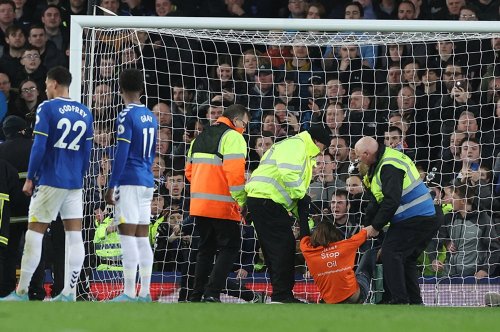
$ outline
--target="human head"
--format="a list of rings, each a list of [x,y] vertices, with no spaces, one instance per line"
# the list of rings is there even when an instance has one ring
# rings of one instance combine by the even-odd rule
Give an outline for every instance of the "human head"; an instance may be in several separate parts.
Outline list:
[[[376,161],[376,157],[378,149],[378,144],[376,140],[372,137],[364,136],[356,142],[355,147],[355,153],[358,160],[362,163],[368,166],[373,165]]]
[[[340,103],[332,103],[327,106],[327,107],[325,111],[325,119],[324,124],[325,122],[326,126],[332,130],[337,130],[343,125],[345,118],[345,111]]]
[[[400,112],[403,112],[415,109],[416,103],[416,98],[414,90],[409,86],[403,86],[400,90],[397,97],[397,102],[398,108]]]
[[[309,129],[307,130],[316,145],[317,145],[321,152],[325,150],[330,144],[330,138],[328,132],[323,125],[311,125]]]
[[[46,94],[49,99],[54,98],[58,91],[62,90],[65,91],[69,90],[69,87],[71,83],[72,76],[68,69],[64,67],[60,66],[56,66],[48,71],[45,83],[46,83]]]
[[[345,94],[346,92],[341,82],[338,77],[331,77],[327,79],[326,90],[326,94],[327,98],[331,99],[336,98],[334,99],[342,98]]]
[[[449,14],[454,16],[458,16],[460,12],[460,8],[464,6],[465,6],[465,0],[446,0],[446,4]]]
[[[193,99],[194,95],[193,91],[188,88],[180,81],[177,81],[173,83],[172,88],[172,101],[179,107],[183,108],[185,103],[190,103]]]
[[[464,132],[457,130],[455,130],[450,136],[450,143],[449,148],[452,155],[457,158],[460,156],[460,147],[461,143],[468,135]]]
[[[10,93],[11,85],[10,79],[8,75],[4,73],[0,72],[0,91],[3,92],[6,97],[9,97]]]
[[[326,221],[320,221],[316,226],[312,233],[310,238],[310,242],[312,247],[320,247],[318,246],[327,247],[331,243],[339,241],[344,239],[342,233],[336,228],[334,224]]]
[[[206,118],[208,121],[209,125],[211,125],[215,123],[218,119],[220,117],[223,115],[224,108],[222,103],[219,101],[212,101],[207,109]]]
[[[255,141],[255,151],[260,158],[263,156],[266,151],[270,149],[273,144],[273,142],[272,133],[268,132],[264,132],[263,131],[262,136],[257,137]]]
[[[326,93],[326,88],[324,80],[324,78],[318,75],[314,75],[310,77],[308,81],[310,85],[308,86],[308,90],[310,94],[313,98],[317,99],[325,97]]]
[[[157,15],[161,17],[163,16],[167,16],[172,10],[172,4],[171,0],[155,0],[155,10]]]
[[[333,176],[334,172],[336,168],[336,162],[334,161],[332,156],[326,151],[323,152],[316,156],[316,166],[313,170],[313,175],[320,175],[324,177]]]
[[[404,82],[411,83],[420,82],[420,65],[418,62],[414,61],[409,61],[411,62],[406,63],[403,68],[403,72],[402,81]]]
[[[293,18],[304,18],[306,13],[306,8],[307,4],[306,1],[302,0],[289,0],[288,3],[288,9],[290,13]]]
[[[55,5],[50,5],[46,7],[46,8],[43,12],[41,19],[42,22],[46,29],[50,31],[50,30],[59,28],[61,24],[62,20],[61,19],[61,13],[59,7]]]
[[[1,1],[0,2],[0,23],[3,25],[8,26],[12,25],[15,19],[15,11],[16,7],[14,2],[9,0],[3,0]]]
[[[40,53],[38,49],[34,47],[29,47],[24,50],[22,54],[20,62],[24,67],[27,73],[30,74],[34,72],[40,67],[41,63]]]
[[[468,183],[455,182],[454,187],[453,185],[452,202],[453,210],[457,212],[461,211],[465,212],[466,211],[471,211],[474,204],[474,202],[477,197],[477,191],[475,187],[467,184]]]
[[[19,88],[20,95],[22,99],[23,99],[27,102],[36,102],[40,94],[40,92],[36,82],[30,79],[26,79],[21,82]]]
[[[371,101],[367,93],[361,89],[359,88],[355,88],[351,93],[349,100],[349,110],[352,111],[364,111],[368,109],[370,105]]]
[[[481,147],[479,142],[477,139],[470,137],[463,139],[460,146],[461,148],[461,160],[469,166],[473,163],[479,163],[481,158]]]
[[[255,79],[256,85],[262,92],[266,92],[272,89],[273,85],[274,77],[272,71],[271,65],[270,64],[266,62],[259,65],[255,73]]]
[[[155,179],[157,179],[164,175],[163,174],[166,167],[166,165],[165,161],[161,155],[156,154],[153,161],[151,168],[151,170]]]
[[[7,138],[15,136],[17,133],[21,132],[27,128],[27,124],[25,120],[22,118],[18,116],[14,115],[10,115],[5,118],[3,122],[3,126],[2,128],[4,133]]]
[[[113,94],[112,89],[109,84],[102,83],[104,84],[100,84],[95,87],[94,92],[92,98],[93,103],[92,106],[94,110],[108,107],[112,106],[113,100]],[[104,110],[102,111],[106,111],[108,110]]]
[[[144,82],[143,81],[143,75],[141,71],[137,69],[133,68],[129,68],[124,70],[120,73],[119,80],[120,92],[123,94],[131,93],[136,94],[141,94],[143,91]]]
[[[151,213],[154,217],[155,216],[161,215],[164,209],[164,202],[165,204],[164,198],[163,196],[155,194],[151,202]]]
[[[355,195],[363,193],[364,190],[361,177],[358,175],[352,175],[346,178],[346,189],[350,195]]]
[[[347,3],[344,7],[344,19],[360,19],[364,17],[364,9],[362,5],[357,1],[352,1],[354,2]]]
[[[242,105],[238,104],[235,104],[228,106],[224,111],[222,115],[230,120],[236,128],[240,128],[244,130],[248,124],[249,120],[249,114],[247,108]]]
[[[17,50],[21,50],[25,45],[26,41],[26,37],[21,27],[14,25],[12,25],[7,28],[5,32],[6,43],[8,44],[10,49]]]
[[[165,186],[170,196],[175,199],[181,199],[184,193],[185,184],[184,171],[182,170],[174,170],[172,171],[167,173],[167,177],[166,179]]]
[[[152,112],[154,113],[157,118],[158,122],[160,126],[170,126],[172,123],[172,115],[170,106],[165,103],[161,102],[159,103],[158,103],[152,107]]]
[[[467,111],[463,111],[460,115],[458,120],[457,127],[456,129],[465,133],[469,136],[475,136],[479,129],[478,127],[478,123],[476,117],[473,112]]]
[[[320,19],[325,17],[326,12],[325,8],[321,3],[317,2],[313,2],[308,5],[308,6],[306,17],[308,19]]]
[[[339,55],[340,59],[355,59],[359,58],[359,47],[355,45],[344,45],[340,47],[339,51]]]
[[[29,45],[30,44],[35,47],[42,51],[43,49],[44,51],[47,42],[47,38],[46,33],[44,27],[40,25],[35,24],[31,26],[30,26],[28,38]]]
[[[271,111],[268,111],[263,113],[262,120],[262,132],[266,131],[271,132],[273,136],[277,137],[281,135],[281,128],[278,117],[275,113]]]
[[[348,191],[341,189],[337,189],[332,197],[330,204],[330,208],[335,220],[336,224],[345,224],[347,221],[348,213],[350,206],[348,200]]]
[[[401,129],[397,127],[393,126],[392,126],[388,128],[388,129],[384,134],[384,145],[387,147],[395,148],[397,146],[402,143],[403,137]]]
[[[161,127],[158,131],[157,147],[156,152],[163,156],[167,155],[170,151],[170,149],[172,142],[172,129],[168,127]]]
[[[112,12],[113,13],[118,14],[118,12],[120,5],[119,0],[101,0],[100,5],[102,7]],[[112,15],[106,12],[103,12],[103,15]]]
[[[477,21],[478,19],[478,17],[476,11],[473,7],[469,6],[462,6],[459,11],[459,20],[462,21]]]
[[[405,0],[400,3],[398,7],[397,16],[399,20],[414,20],[416,17],[416,13],[415,6],[411,1],[407,1]]]
[[[345,161],[349,160],[350,148],[349,143],[347,137],[341,136],[334,136],[331,140],[329,147],[329,152],[333,157],[335,161]]]

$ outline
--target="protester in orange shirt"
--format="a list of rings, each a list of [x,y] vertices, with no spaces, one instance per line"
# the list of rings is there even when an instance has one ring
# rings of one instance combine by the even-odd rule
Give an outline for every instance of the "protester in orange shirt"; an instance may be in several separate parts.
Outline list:
[[[376,259],[376,252],[373,248],[364,254],[355,274],[354,265],[357,249],[367,240],[367,231],[363,229],[349,239],[345,239],[341,232],[331,223],[326,221],[321,221],[314,230],[311,236],[309,236],[309,227],[301,227],[301,235],[305,236],[301,239],[300,246],[310,272],[320,292],[323,301],[330,304],[339,303],[363,303],[367,299]]]

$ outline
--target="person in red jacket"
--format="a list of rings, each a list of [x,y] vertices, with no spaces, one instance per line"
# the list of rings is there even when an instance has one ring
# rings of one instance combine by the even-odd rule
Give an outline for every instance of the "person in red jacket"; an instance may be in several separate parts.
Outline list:
[[[311,236],[308,235],[309,231],[308,227],[301,227],[301,234],[305,236],[301,239],[300,246],[311,275],[320,292],[323,301],[330,304],[343,303],[364,303],[368,296],[376,258],[376,252],[373,248],[364,254],[355,274],[354,265],[357,249],[367,240],[367,233],[365,229],[345,240],[342,234],[331,222],[323,221],[316,226]]]

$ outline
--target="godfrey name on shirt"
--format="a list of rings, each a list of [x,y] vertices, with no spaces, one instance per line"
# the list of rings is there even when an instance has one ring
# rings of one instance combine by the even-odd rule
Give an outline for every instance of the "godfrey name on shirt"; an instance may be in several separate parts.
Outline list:
[[[60,106],[59,111],[62,115],[63,114],[67,112],[74,112],[85,118],[87,115],[86,111],[82,109],[77,106],[73,105],[65,105],[61,107]]]

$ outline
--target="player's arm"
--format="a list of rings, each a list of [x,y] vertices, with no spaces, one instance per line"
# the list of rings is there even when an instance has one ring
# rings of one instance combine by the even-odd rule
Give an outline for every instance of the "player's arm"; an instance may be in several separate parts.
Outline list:
[[[112,167],[112,172],[110,178],[108,190],[107,190],[105,195],[105,199],[108,204],[114,204],[114,188],[117,187],[125,166],[128,156],[130,148],[132,133],[131,125],[127,123],[128,121],[126,116],[120,115],[117,120],[118,121],[117,134],[117,146]]]
[[[28,172],[25,183],[23,187],[23,191],[27,196],[31,196],[33,191],[34,186],[33,181],[38,174],[39,169],[42,164],[46,151],[47,140],[48,136],[49,130],[48,120],[45,115],[42,111],[42,104],[37,111],[36,122],[34,130],[35,137],[34,138],[34,142],[31,151],[28,169]]]

